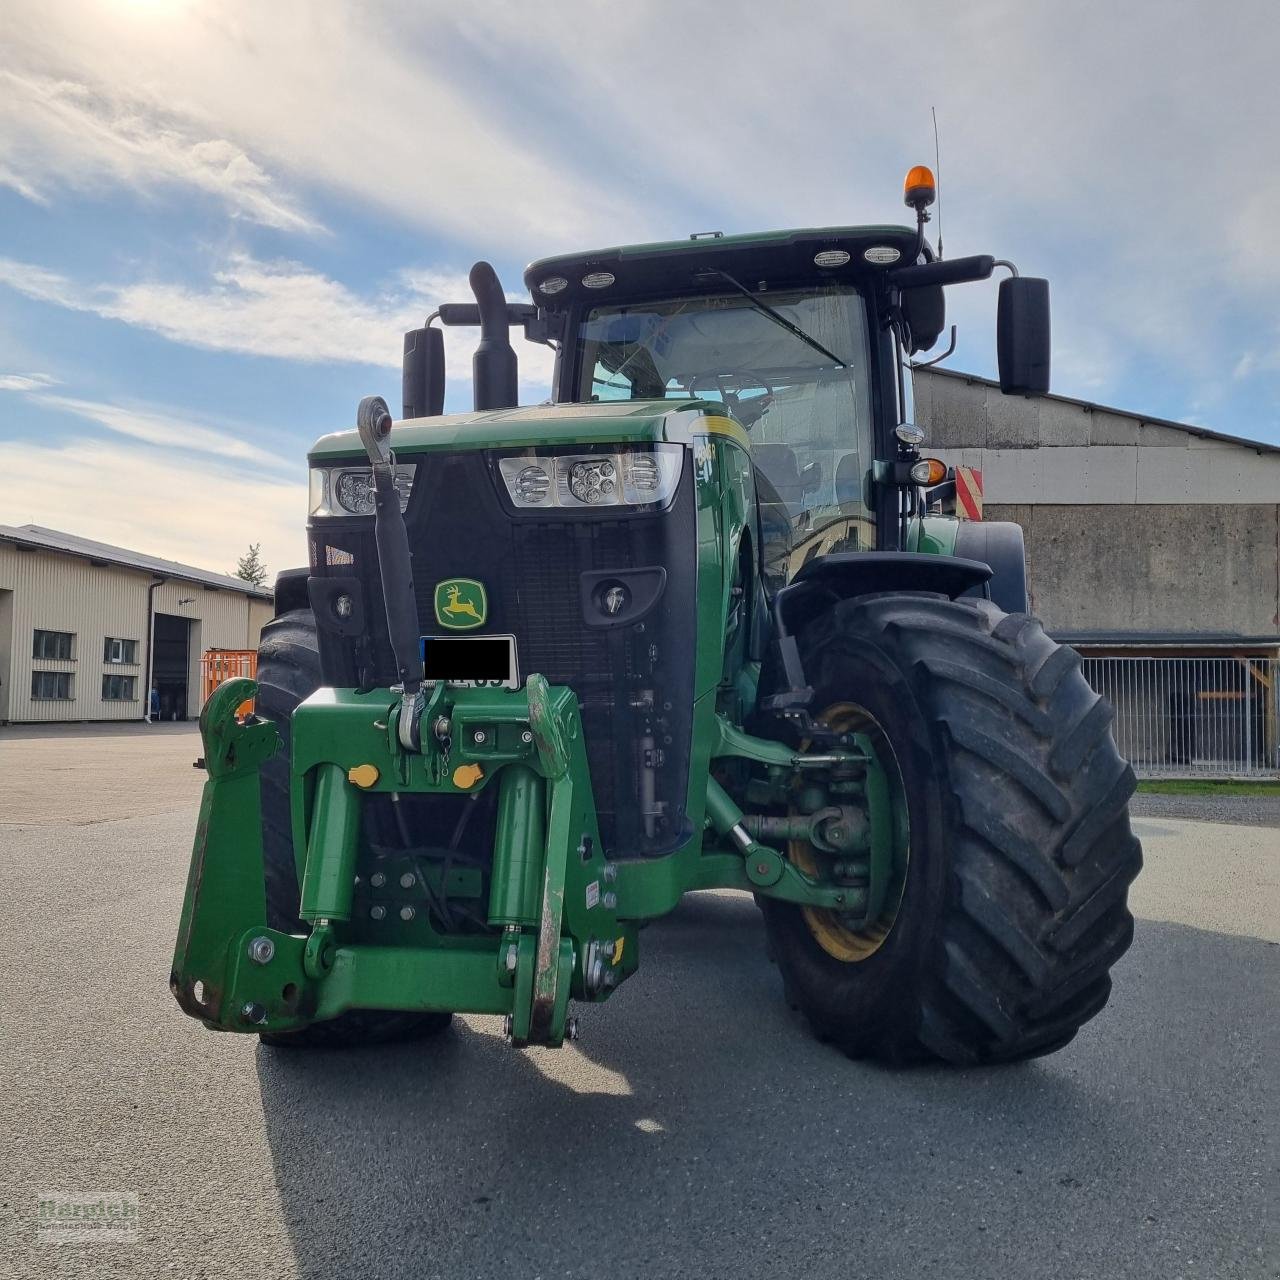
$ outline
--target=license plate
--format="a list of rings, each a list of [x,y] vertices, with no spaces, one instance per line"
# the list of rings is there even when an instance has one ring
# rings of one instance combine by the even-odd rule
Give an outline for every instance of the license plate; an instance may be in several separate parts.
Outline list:
[[[422,636],[421,643],[425,682],[432,684],[442,681],[452,685],[469,687],[518,688],[519,684],[515,637],[511,635],[493,636]]]

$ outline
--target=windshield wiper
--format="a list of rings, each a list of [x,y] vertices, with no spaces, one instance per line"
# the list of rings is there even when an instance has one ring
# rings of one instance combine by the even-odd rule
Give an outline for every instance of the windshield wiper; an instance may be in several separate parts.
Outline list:
[[[849,369],[849,364],[836,355],[807,333],[763,301],[727,272],[716,268],[708,268],[703,274],[719,276],[731,285],[761,313],[812,348],[844,369]]]

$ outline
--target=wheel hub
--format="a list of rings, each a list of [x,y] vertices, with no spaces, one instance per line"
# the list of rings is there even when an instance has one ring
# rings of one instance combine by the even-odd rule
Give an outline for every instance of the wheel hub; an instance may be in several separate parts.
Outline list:
[[[887,784],[889,811],[893,826],[892,859],[882,903],[869,920],[859,913],[841,912],[829,908],[801,907],[802,915],[815,940],[824,951],[842,962],[855,963],[865,960],[881,947],[895,924],[905,887],[909,852],[909,829],[905,790],[894,753],[881,726],[867,710],[853,703],[833,703],[816,719],[836,733],[861,733],[870,738]],[[819,852],[809,840],[792,839],[788,844],[788,859],[805,873],[820,877]],[[865,882],[870,876],[853,867],[851,883]]]

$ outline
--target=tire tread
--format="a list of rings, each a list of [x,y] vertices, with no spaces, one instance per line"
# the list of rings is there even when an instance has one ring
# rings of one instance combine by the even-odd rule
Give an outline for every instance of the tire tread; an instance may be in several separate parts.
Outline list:
[[[872,645],[902,674],[918,705],[941,777],[950,869],[929,958],[918,963],[909,999],[885,994],[895,1011],[867,1026],[841,1024],[829,991],[808,990],[796,980],[786,951],[798,934],[770,926],[772,945],[791,991],[813,1023],[853,1056],[902,1061],[931,1057],[959,1064],[1015,1060],[1060,1049],[1105,1005],[1111,988],[1110,969],[1127,949],[1134,931],[1126,891],[1141,867],[1141,847],[1131,832],[1126,808],[1136,780],[1112,741],[1112,707],[1086,683],[1077,653],[1054,643],[1029,615],[1003,615],[990,601],[883,595],[844,602],[813,623],[800,638],[805,668],[814,687],[836,691],[842,673]],[[767,904],[766,920],[794,909]]]

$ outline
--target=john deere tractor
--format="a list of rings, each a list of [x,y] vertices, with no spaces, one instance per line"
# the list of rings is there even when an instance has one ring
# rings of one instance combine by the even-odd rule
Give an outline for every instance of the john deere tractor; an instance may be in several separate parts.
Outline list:
[[[646,923],[671,911],[689,890],[734,889],[755,895],[784,993],[819,1035],[853,1056],[969,1063],[1020,1059],[1062,1047],[1108,1000],[1111,968],[1132,940],[1126,893],[1142,859],[1126,813],[1134,779],[1110,737],[1111,708],[1086,684],[1077,657],[1028,616],[1022,536],[1016,525],[959,521],[945,513],[954,483],[909,420],[910,362],[944,331],[944,288],[1000,273],[997,336],[1002,391],[1032,397],[1049,389],[1048,285],[986,255],[940,260],[925,236],[933,180],[919,168],[907,180],[916,225],[841,227],[693,238],[542,259],[525,272],[531,303],[510,304],[487,263],[471,270],[474,302],[445,305],[405,338],[401,421],[375,396],[360,403],[355,429],[322,436],[310,453],[309,567],[281,575],[253,681],[233,680],[216,689],[200,717],[208,772],[170,981],[181,1008],[214,1029],[254,1033],[276,1046],[347,1044],[438,1033],[456,1012],[503,1016],[511,1044],[558,1045],[578,1032],[572,1003],[604,1003],[638,970]],[[444,415],[444,326],[478,326],[473,412]],[[511,327],[556,353],[551,400],[521,409]]]

